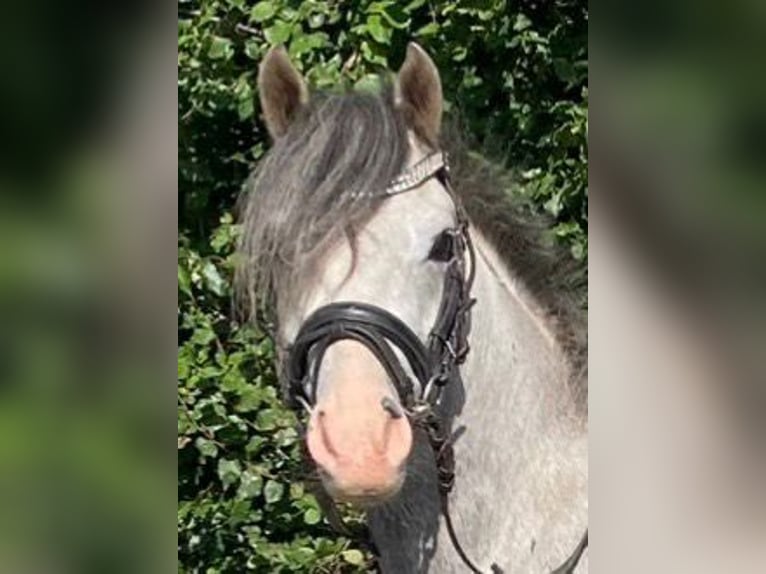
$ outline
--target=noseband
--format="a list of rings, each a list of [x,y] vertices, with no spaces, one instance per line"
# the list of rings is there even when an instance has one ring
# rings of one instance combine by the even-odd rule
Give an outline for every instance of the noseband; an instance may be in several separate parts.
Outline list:
[[[381,196],[387,197],[413,189],[433,177],[438,177],[456,204],[457,226],[447,231],[451,238],[451,256],[447,264],[440,306],[433,326],[425,343],[400,319],[385,309],[363,302],[335,302],[319,308],[306,319],[288,350],[286,369],[289,399],[293,405],[302,404],[310,408],[315,403],[319,369],[327,347],[340,340],[354,340],[366,346],[384,367],[395,386],[402,404],[411,415],[423,414],[438,403],[443,387],[457,374],[457,368],[465,359],[469,350],[470,310],[475,300],[469,296],[474,276],[474,254],[468,231],[468,220],[449,186],[448,169],[442,153],[437,152],[420,161],[393,182]],[[405,369],[394,349],[400,352],[410,369]]]
[[[482,573],[468,557],[459,543],[453,527],[448,508],[448,495],[454,484],[454,458],[452,441],[445,423],[436,413],[444,388],[449,382],[459,380],[459,366],[464,362],[469,351],[468,339],[471,325],[471,309],[476,300],[470,296],[475,274],[475,253],[468,229],[468,219],[462,205],[451,188],[447,163],[443,152],[435,152],[418,162],[392,181],[382,193],[372,193],[370,197],[386,198],[415,189],[433,177],[437,178],[453,201],[456,213],[456,226],[447,231],[451,238],[451,256],[447,263],[440,306],[433,326],[424,343],[406,323],[385,309],[362,302],[335,302],[316,309],[305,321],[288,349],[284,369],[287,381],[287,398],[293,409],[302,406],[310,411],[316,402],[319,371],[326,351],[334,343],[341,340],[352,340],[362,344],[377,358],[395,385],[400,401],[411,420],[425,428],[435,456],[442,510],[453,546],[467,567],[475,574]],[[553,574],[573,571],[583,547],[572,562],[564,565]],[[402,355],[410,369],[405,368],[395,350]],[[494,563],[491,572],[501,574],[502,570]]]

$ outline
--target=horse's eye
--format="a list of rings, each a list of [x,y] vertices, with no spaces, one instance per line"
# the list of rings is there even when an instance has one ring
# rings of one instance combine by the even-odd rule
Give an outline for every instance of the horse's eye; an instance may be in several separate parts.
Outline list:
[[[435,239],[428,256],[429,260],[437,262],[448,262],[453,256],[454,252],[454,248],[453,244],[454,240],[454,236],[450,231],[446,230],[439,234]]]

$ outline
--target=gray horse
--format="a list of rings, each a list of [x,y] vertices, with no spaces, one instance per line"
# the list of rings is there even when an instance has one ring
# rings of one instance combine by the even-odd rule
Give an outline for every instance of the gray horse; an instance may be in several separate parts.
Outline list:
[[[417,175],[436,153],[457,143],[441,132],[443,102],[439,72],[422,48],[411,43],[400,71],[379,93],[311,93],[282,48],[272,49],[261,64],[258,81],[263,114],[274,145],[251,177],[245,199],[238,286],[255,312],[265,305],[274,310],[276,343],[285,358],[309,316],[327,305],[347,300],[386,310],[421,341],[427,341],[440,312],[455,249],[445,238],[460,222],[461,205],[467,214],[473,249],[464,271],[473,275],[469,353],[438,399],[433,411],[448,425],[454,450],[454,486],[449,495],[449,512],[460,546],[479,570],[542,574],[558,568],[574,551],[587,529],[587,397],[584,367],[585,317],[565,286],[561,262],[536,242],[537,227],[521,217],[503,190],[503,174],[458,148],[450,151],[452,186],[429,172]],[[364,340],[341,336],[325,345],[316,367],[310,396],[302,401],[309,411],[305,442],[327,492],[335,499],[364,505],[383,573],[463,573],[469,569],[450,538],[443,513],[435,459],[429,435],[415,421],[394,371],[417,380],[411,363],[395,345],[396,369]],[[404,173],[407,193],[383,193]],[[577,572],[587,572],[587,552],[577,564]]]

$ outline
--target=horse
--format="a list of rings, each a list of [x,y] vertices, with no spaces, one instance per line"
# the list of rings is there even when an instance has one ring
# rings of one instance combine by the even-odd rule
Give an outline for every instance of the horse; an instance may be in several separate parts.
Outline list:
[[[505,192],[503,170],[469,152],[442,124],[444,104],[439,69],[419,45],[409,43],[402,67],[377,91],[311,91],[283,48],[273,47],[259,65],[258,89],[264,121],[273,145],[248,178],[243,198],[236,288],[255,318],[270,309],[281,377],[289,404],[306,409],[305,447],[330,498],[364,508],[383,573],[534,572],[587,572],[587,377],[585,367],[585,312],[567,281],[567,264],[538,238],[542,227]]]

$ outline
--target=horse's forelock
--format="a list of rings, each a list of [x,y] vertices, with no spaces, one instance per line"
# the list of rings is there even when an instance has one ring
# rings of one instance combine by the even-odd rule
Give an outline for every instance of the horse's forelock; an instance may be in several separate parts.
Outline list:
[[[239,249],[242,259],[237,271],[237,290],[247,310],[252,316],[266,297],[272,304],[274,294],[289,298],[297,295],[306,273],[326,247],[368,219],[380,203],[366,196],[368,191],[381,190],[404,168],[409,148],[404,118],[394,105],[391,87],[385,85],[380,94],[362,93],[316,94],[307,107],[261,161],[247,183],[243,200],[242,229]]]

